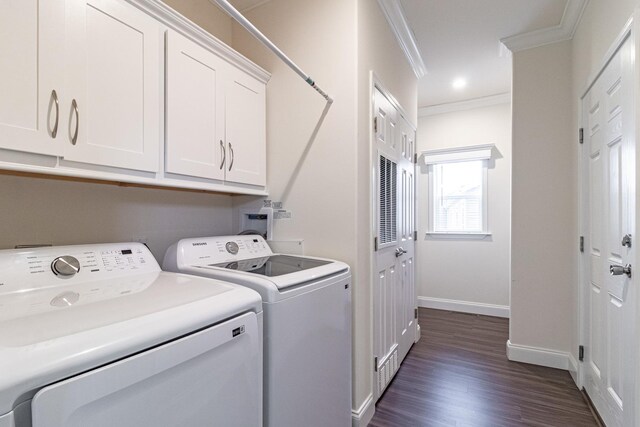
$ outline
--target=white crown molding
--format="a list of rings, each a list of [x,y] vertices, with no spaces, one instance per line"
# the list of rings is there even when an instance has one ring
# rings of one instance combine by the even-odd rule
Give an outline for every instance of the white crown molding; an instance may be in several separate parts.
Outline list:
[[[511,51],[516,52],[542,46],[553,43],[572,39],[589,0],[568,0],[561,20],[560,24],[555,26],[541,29],[504,38],[499,41]]]
[[[485,107],[502,104],[511,103],[511,93],[505,93],[496,95],[479,98],[457,102],[436,105],[423,107],[418,108],[418,116],[423,117],[446,113],[468,110]]]
[[[183,16],[160,0],[125,0],[129,3],[142,10],[162,23],[166,26],[179,32],[205,48],[212,51],[219,56],[261,81],[266,83],[270,78],[271,74],[257,65]]]
[[[418,79],[422,78],[427,72],[423,59],[418,48],[414,34],[409,25],[399,0],[378,0],[378,3],[390,26],[409,62],[409,63]]]

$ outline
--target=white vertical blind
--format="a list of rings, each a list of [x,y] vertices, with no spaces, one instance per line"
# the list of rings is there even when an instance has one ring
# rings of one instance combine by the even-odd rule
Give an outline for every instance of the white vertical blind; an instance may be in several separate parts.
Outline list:
[[[443,233],[483,233],[483,199],[484,195],[483,176],[485,160],[476,160],[451,163],[433,164],[433,171],[433,231]]]

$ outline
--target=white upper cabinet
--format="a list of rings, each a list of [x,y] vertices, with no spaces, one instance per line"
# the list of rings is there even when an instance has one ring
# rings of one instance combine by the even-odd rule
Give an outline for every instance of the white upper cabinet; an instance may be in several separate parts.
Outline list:
[[[149,185],[243,194],[266,195],[266,139],[265,96],[268,73],[188,20],[161,1],[153,0],[0,0],[0,169]]]
[[[64,38],[65,5],[63,1],[49,0],[0,0],[0,147],[8,149],[53,155],[60,153],[64,115],[61,102],[63,78],[61,72]]]
[[[64,160],[152,172],[159,171],[161,112],[162,33],[160,24],[154,19],[126,2],[118,0],[67,0],[67,83],[69,102],[63,107],[68,110],[69,118],[64,125]]]
[[[226,129],[227,155],[226,180],[232,182],[264,186],[266,185],[266,113],[265,84],[234,68],[226,85],[225,103],[226,109]]]
[[[228,63],[219,56],[170,29],[167,34],[166,168],[167,172],[257,186],[266,186],[266,145],[265,84],[252,76]]]
[[[166,135],[166,172],[212,179],[223,180],[225,175],[224,116],[224,98],[222,84],[226,70],[226,62],[217,56],[174,31],[167,31]]]

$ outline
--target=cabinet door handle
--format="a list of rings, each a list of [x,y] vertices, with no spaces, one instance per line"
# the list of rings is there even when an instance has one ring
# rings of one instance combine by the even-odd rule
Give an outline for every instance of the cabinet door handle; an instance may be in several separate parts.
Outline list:
[[[57,135],[59,120],[59,103],[57,94],[56,90],[52,90],[51,97],[55,105],[55,123],[53,128],[51,132],[51,136],[54,140],[55,139]]]
[[[71,139],[72,144],[76,146],[78,136],[79,128],[79,111],[77,102],[74,98],[72,101],[72,107],[75,113],[76,117],[76,121],[75,130],[73,135]]]
[[[225,146],[222,140],[220,140],[220,145],[222,152],[223,156],[219,169],[222,170],[226,161],[226,151]]]
[[[231,158],[229,169],[230,172],[233,166],[234,160],[234,151],[231,143],[229,143],[229,147]]]

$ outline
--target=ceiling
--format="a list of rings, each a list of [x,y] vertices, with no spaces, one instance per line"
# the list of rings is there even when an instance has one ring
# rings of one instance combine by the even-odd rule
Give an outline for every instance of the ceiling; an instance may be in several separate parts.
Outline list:
[[[407,20],[415,36],[419,50],[428,72],[419,82],[418,106],[424,107],[506,93],[510,91],[511,79],[511,62],[510,53],[500,45],[499,39],[519,34],[560,25],[568,0],[400,0]],[[460,78],[467,80],[467,86],[462,89],[454,89],[451,82]]]
[[[511,61],[510,52],[500,44],[500,39],[560,25],[569,0],[396,0],[400,3],[411,31],[414,33],[418,48],[428,72],[419,82],[418,106],[423,107],[473,99],[510,92],[511,80]],[[239,11],[246,11],[263,4],[270,0],[229,0]],[[452,88],[453,80],[466,79],[467,85],[462,89]]]

